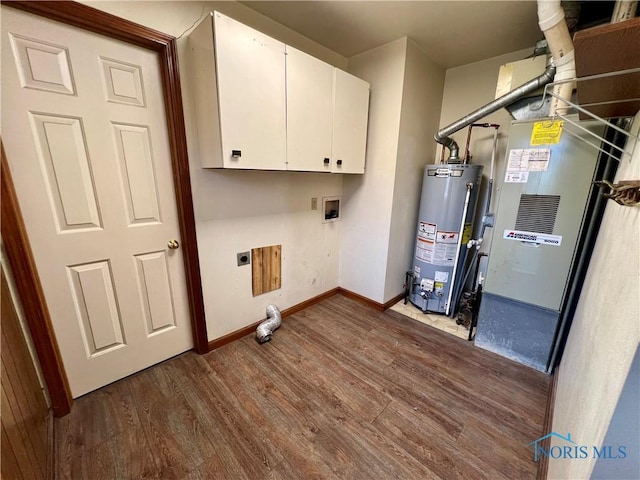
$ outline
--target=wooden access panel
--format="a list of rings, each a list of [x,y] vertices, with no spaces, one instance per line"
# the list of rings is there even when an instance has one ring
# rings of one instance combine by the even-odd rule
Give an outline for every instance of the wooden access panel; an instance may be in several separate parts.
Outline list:
[[[640,56],[637,49],[640,44],[640,16],[619,23],[602,25],[577,32],[574,37],[576,72],[578,78],[587,76],[636,68],[640,67]],[[592,113],[607,118],[611,117],[634,116],[640,107],[640,103],[637,99],[640,95],[640,73],[635,73],[586,81],[577,83],[577,92],[579,103]],[[585,106],[589,103],[607,102],[596,106]],[[587,115],[581,113],[580,120],[589,119]]]
[[[270,246],[252,249],[251,253],[252,267],[252,288],[254,297],[281,288],[281,245]]]

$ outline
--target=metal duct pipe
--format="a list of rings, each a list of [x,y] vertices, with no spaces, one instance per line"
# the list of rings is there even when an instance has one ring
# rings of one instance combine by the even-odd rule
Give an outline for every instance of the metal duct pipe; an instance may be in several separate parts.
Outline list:
[[[456,163],[462,161],[459,157],[459,148],[457,144],[450,136],[454,133],[498,110],[502,108],[510,105],[519,99],[553,81],[556,69],[554,65],[551,64],[544,73],[509,92],[486,105],[470,113],[453,123],[439,130],[434,136],[435,141],[440,144],[449,149],[450,153],[447,163]]]
[[[259,343],[264,343],[270,340],[273,333],[276,329],[280,327],[282,320],[281,313],[276,305],[270,304],[266,308],[267,319],[259,324],[256,330],[256,337]]]

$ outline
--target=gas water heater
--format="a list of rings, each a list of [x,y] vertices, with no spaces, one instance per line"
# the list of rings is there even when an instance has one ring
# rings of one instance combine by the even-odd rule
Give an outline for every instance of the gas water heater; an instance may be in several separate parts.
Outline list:
[[[408,272],[407,285],[409,301],[424,312],[453,314],[455,300],[461,286],[467,249],[466,245],[471,236],[482,171],[482,165],[456,164],[435,164],[426,166],[424,173],[412,270]]]

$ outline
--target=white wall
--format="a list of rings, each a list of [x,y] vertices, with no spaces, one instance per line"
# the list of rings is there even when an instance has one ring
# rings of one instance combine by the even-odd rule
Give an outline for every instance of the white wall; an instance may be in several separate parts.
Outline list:
[[[640,208],[620,206],[610,200],[607,205],[578,305],[560,366],[552,427],[553,431],[570,434],[579,444],[600,446],[604,439],[640,341],[640,235]],[[550,460],[548,479],[589,478],[597,459],[590,458],[575,460]],[[640,145],[636,145],[632,160],[622,160],[615,181],[640,179]],[[640,113],[634,120],[633,130],[637,136],[640,129]],[[638,460],[639,451],[628,452]]]
[[[639,432],[640,422],[640,347],[634,355],[633,360],[604,439],[604,445],[624,445],[628,454],[625,458],[617,458],[614,462],[610,459],[598,458],[592,471],[591,480],[630,479],[640,479],[640,436]]]
[[[434,159],[435,143],[432,138],[438,125],[444,80],[444,69],[428,59],[411,39],[403,38],[349,58],[349,71],[371,83],[371,93],[365,177],[345,176],[343,221],[340,257],[340,286],[380,303],[385,303],[402,292],[405,272],[410,268],[415,236],[423,167]]]
[[[396,166],[393,196],[391,222],[384,296],[385,302],[402,292],[406,271],[411,269],[417,226],[417,218],[421,192],[424,165],[433,163],[437,144],[433,139],[433,135],[438,128],[441,108],[445,73],[444,69],[427,58],[412,39],[408,39],[407,48]]]
[[[523,59],[531,53],[531,49],[525,49],[473,63],[449,69],[446,72],[440,121],[440,128],[446,126],[478,108],[494,100],[498,78],[499,68],[503,64]],[[492,144],[492,131],[482,129],[478,129],[473,132],[471,151],[474,156],[474,162],[488,165]],[[503,142],[501,148],[502,154],[506,148],[506,141],[510,127],[511,118],[507,110],[501,109],[486,117],[478,122],[497,123],[501,125],[500,136]],[[467,133],[466,128],[452,135],[461,149],[460,154],[463,154]],[[441,146],[438,146],[438,163],[440,158]],[[448,153],[448,149],[445,153],[445,160]]]
[[[212,340],[265,318],[265,306],[275,302],[282,310],[338,286],[339,243],[341,223],[323,224],[320,210],[311,211],[311,197],[318,197],[320,205],[322,196],[342,196],[342,176],[327,174],[205,170],[200,168],[197,135],[187,59],[187,34],[178,40],[178,47],[188,146],[208,336]],[[192,27],[203,14],[215,9],[301,50],[341,68],[346,68],[346,59],[314,42],[236,2],[86,2],[91,6],[178,37]],[[251,288],[251,271],[249,266],[236,267],[236,253],[271,244],[282,244],[282,289],[253,298]]]
[[[199,19],[203,18],[206,13],[216,10],[283,42],[318,58],[339,68],[346,69],[347,65],[346,58],[257,12],[236,1],[212,1],[208,2],[196,1],[145,1],[141,0],[115,1],[108,0],[100,1],[85,1],[80,2],[93,7],[177,37],[184,34],[179,44],[184,52],[185,41],[189,31]]]
[[[384,303],[386,271],[392,211],[393,195],[402,101],[407,38],[403,38],[349,58],[349,71],[370,83],[371,89],[365,176],[345,176],[343,182],[342,239],[340,249],[340,286],[380,303]]]

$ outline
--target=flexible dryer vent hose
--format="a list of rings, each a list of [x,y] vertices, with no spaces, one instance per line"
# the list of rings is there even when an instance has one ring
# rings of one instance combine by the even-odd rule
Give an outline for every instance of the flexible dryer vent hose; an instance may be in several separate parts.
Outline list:
[[[270,304],[266,308],[267,319],[259,324],[256,330],[256,338],[259,343],[264,343],[270,340],[273,333],[276,329],[280,327],[282,319],[281,313],[276,305]]]

